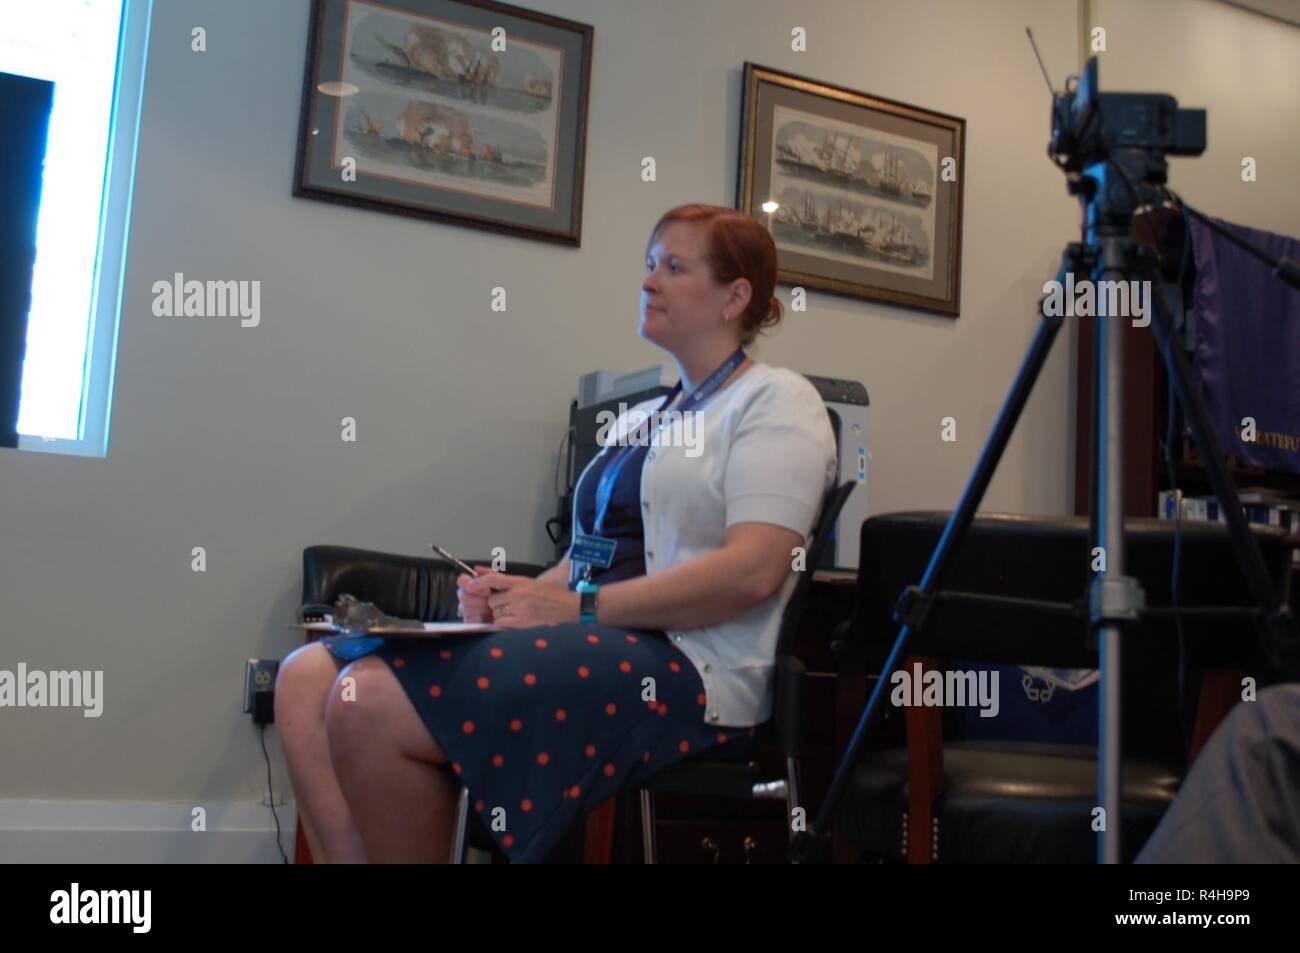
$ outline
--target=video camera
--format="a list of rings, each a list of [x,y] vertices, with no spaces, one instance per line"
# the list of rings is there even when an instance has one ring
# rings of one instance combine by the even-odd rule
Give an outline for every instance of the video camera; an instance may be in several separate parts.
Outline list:
[[[1172,95],[1156,93],[1099,93],[1098,88],[1098,59],[1091,57],[1080,77],[1071,77],[1073,88],[1067,80],[1066,92],[1053,94],[1052,134],[1048,155],[1068,173],[1078,173],[1088,166],[1107,159],[1114,149],[1141,149],[1164,155],[1198,156],[1206,149],[1206,111],[1202,109],[1180,109]]]

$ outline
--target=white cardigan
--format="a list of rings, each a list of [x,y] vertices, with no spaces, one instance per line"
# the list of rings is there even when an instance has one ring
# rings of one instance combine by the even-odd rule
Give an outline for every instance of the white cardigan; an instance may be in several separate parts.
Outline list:
[[[796,372],[755,362],[740,377],[696,407],[698,414],[691,423],[674,416],[661,432],[656,427],[640,478],[647,576],[724,546],[727,527],[744,522],[770,523],[794,530],[808,539],[827,490],[834,484],[837,467],[836,445],[823,400],[810,382]],[[717,625],[667,632],[670,639],[691,660],[703,681],[706,697],[705,718],[709,723],[733,727],[757,725],[771,718],[775,652],[782,614],[798,579],[793,569],[778,592],[740,615]],[[661,396],[631,408],[618,418],[606,441],[607,449],[664,402]],[[590,463],[578,483],[591,471]]]

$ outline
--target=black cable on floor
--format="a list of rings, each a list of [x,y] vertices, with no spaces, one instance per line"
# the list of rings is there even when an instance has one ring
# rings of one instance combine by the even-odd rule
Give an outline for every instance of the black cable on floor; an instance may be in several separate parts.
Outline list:
[[[275,823],[277,848],[284,864],[289,864],[289,860],[283,849],[281,842],[281,829],[276,810],[273,791],[270,762],[265,740],[265,724],[259,726],[259,737],[267,768],[268,792],[268,798]]]

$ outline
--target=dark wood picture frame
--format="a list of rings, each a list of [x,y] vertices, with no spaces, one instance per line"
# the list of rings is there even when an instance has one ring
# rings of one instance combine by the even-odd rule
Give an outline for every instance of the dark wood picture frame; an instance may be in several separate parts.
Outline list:
[[[960,314],[960,288],[965,132],[964,119],[746,62],[744,66],[736,207],[767,225],[778,245],[778,282],[955,317]],[[773,214],[761,208],[770,199],[780,204]]]
[[[594,27],[491,0],[313,0],[292,195],[576,247],[580,246],[587,121]],[[496,36],[504,39],[505,51],[491,48]],[[477,108],[482,103],[497,107],[493,113]]]

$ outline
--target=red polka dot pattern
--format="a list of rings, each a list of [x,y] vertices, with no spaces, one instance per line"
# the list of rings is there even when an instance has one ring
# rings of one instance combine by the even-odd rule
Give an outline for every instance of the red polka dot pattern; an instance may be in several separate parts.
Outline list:
[[[692,664],[662,636],[562,622],[542,639],[540,626],[520,637],[512,631],[444,641],[440,644],[391,641],[374,651],[388,663],[445,755],[450,769],[471,793],[475,815],[485,825],[496,804],[510,811],[509,832],[489,832],[512,861],[539,862],[555,846],[557,838],[594,807],[677,761],[756,733],[756,729],[718,727],[705,719],[711,699]],[[641,678],[653,677],[656,698],[644,698]]]

